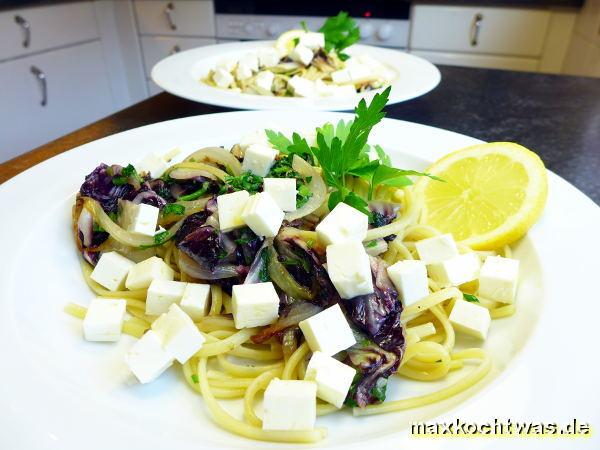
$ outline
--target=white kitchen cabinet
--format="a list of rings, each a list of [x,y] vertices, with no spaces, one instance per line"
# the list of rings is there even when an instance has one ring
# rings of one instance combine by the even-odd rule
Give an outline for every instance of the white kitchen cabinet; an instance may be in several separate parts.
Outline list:
[[[139,32],[143,35],[168,35],[213,37],[215,33],[215,20],[213,2],[204,0],[189,1],[185,0],[164,1],[156,0],[135,0],[135,8],[138,21]]]
[[[146,72],[149,76],[154,65],[163,59],[175,53],[197,47],[214,44],[216,43],[215,38],[198,38],[182,37],[160,36],[142,36],[141,42]]]
[[[413,9],[411,39],[412,48],[424,50],[510,55],[515,56],[536,56],[541,53],[551,13],[548,10],[462,6],[419,5]]]
[[[151,71],[155,64],[161,60],[175,53],[201,46],[214,44],[217,42],[212,38],[200,38],[161,36],[141,36],[141,42],[148,81],[148,89],[150,95],[155,95],[163,91],[150,78]]]
[[[99,35],[96,20],[91,2],[79,2],[11,10],[0,13],[0,60],[4,60],[27,54],[40,52],[49,49],[97,39]]]
[[[0,123],[4,125],[0,130],[0,162],[2,162],[99,119],[113,111],[112,99],[100,42],[92,42],[21,58],[0,65],[0,86],[11,87],[3,90],[2,101],[0,109]],[[33,72],[37,70],[45,77],[47,103],[42,106],[43,92],[43,84]]]
[[[506,70],[527,71],[537,71],[539,62],[538,59],[533,58],[513,57],[477,54],[471,54],[447,52],[421,51],[413,51],[412,53],[437,64],[482,68],[501,68]]]

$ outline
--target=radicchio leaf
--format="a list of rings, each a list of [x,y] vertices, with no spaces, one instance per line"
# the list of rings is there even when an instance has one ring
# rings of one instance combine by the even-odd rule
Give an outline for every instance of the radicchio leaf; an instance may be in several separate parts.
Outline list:
[[[134,187],[128,184],[117,185],[113,184],[113,174],[114,168],[119,166],[111,166],[110,168],[105,164],[101,164],[85,177],[85,180],[80,189],[80,194],[98,201],[106,213],[118,213],[118,200],[125,197],[133,191]]]

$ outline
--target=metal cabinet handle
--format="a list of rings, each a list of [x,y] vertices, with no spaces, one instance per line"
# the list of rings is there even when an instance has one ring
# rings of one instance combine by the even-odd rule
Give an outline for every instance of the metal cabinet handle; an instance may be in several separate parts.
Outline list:
[[[40,106],[46,106],[48,97],[47,94],[47,79],[46,75],[42,70],[35,66],[31,66],[30,71],[35,76],[39,83],[41,91],[41,97]]]
[[[164,10],[164,13],[167,19],[169,26],[172,30],[176,30],[177,28],[172,16],[172,12],[174,11],[175,7],[173,3],[169,2],[166,6]]]
[[[483,19],[483,15],[481,13],[477,13],[473,18],[471,23],[470,32],[470,46],[478,46],[479,33],[481,25]]]
[[[23,34],[23,39],[22,43],[23,47],[28,48],[30,44],[31,38],[31,28],[29,22],[21,16],[19,15],[15,15],[14,19],[17,24],[21,27]]]
[[[175,44],[169,52],[169,56],[180,52],[181,50],[180,46]]]

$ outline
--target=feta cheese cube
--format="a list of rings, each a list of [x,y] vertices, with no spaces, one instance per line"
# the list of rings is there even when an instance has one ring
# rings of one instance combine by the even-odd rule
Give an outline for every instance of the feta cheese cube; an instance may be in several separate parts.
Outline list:
[[[420,300],[429,295],[427,272],[426,267],[422,261],[414,260],[399,261],[387,268],[388,275],[398,291],[405,307],[415,303]]]
[[[301,44],[299,44],[290,52],[289,56],[293,61],[299,62],[305,66],[308,66],[311,62],[314,56],[312,50],[308,48]]]
[[[264,129],[259,129],[247,134],[242,137],[239,144],[242,149],[246,150],[250,145],[254,144],[258,144],[264,146],[269,147],[270,144],[266,135]]]
[[[356,373],[355,369],[321,352],[318,351],[313,353],[306,370],[305,379],[316,382],[317,386],[317,396],[323,400],[332,404],[338,408],[342,407],[353,380]]]
[[[311,80],[297,75],[294,75],[288,82],[288,86],[296,96],[310,98],[315,97],[316,93],[315,87],[315,83]]]
[[[143,158],[135,164],[136,171],[139,173],[145,172],[150,173],[153,178],[159,178],[168,167],[168,161],[161,155],[155,152],[153,152],[148,154]]]
[[[449,319],[455,329],[460,332],[473,336],[480,339],[485,339],[487,335],[491,319],[488,309],[475,303],[459,299],[456,302],[450,314]]]
[[[276,49],[272,48],[267,48],[259,50],[258,54],[259,66],[266,68],[272,67],[278,64],[280,60],[279,54]]]
[[[272,84],[273,84],[274,76],[273,72],[267,71],[262,71],[257,74],[255,79],[255,83],[257,87],[264,90],[264,91],[271,92]]]
[[[213,71],[212,78],[216,85],[221,88],[227,88],[234,82],[234,78],[230,72],[222,68],[218,67]]]
[[[350,79],[352,83],[360,82],[370,78],[374,75],[371,70],[368,66],[362,64],[358,65],[355,65],[349,68]]]
[[[233,58],[228,58],[221,60],[215,67],[223,69],[228,72],[232,72],[236,66],[237,64],[237,60]]]
[[[256,175],[263,177],[266,176],[274,163],[279,151],[270,148],[270,147],[257,144],[253,144],[247,147],[242,165],[242,171],[249,171]]]
[[[235,76],[238,80],[242,81],[252,77],[253,73],[251,68],[248,66],[239,62],[235,70]]]
[[[257,72],[259,68],[259,62],[258,55],[254,53],[250,53],[245,55],[241,59],[239,63],[240,64],[244,65],[251,69],[253,72]]]
[[[464,283],[477,279],[479,275],[481,264],[479,257],[474,253],[468,253],[456,256],[452,258],[436,264],[429,264],[427,267],[428,274],[433,280],[446,286],[458,286]]]
[[[349,83],[351,82],[351,78],[350,71],[347,69],[342,69],[331,73],[331,77],[333,82],[337,84],[344,84]]]
[[[327,270],[330,278],[337,291],[343,299],[349,299],[361,295],[373,293],[374,291],[369,257],[360,241],[348,241],[340,243],[328,245],[326,249],[327,265]]]
[[[156,320],[152,323],[151,327],[160,340],[164,349],[178,361],[183,364],[189,360],[201,347],[205,339],[189,316],[176,304],[172,304],[167,312],[163,314]]]
[[[125,361],[129,368],[141,383],[147,383],[152,381],[165,371],[172,364],[174,359],[163,347],[160,339],[153,330],[148,330],[134,345],[126,354]]]
[[[269,194],[275,201],[282,210],[287,212],[296,210],[296,201],[297,191],[295,178],[264,178],[263,183],[263,191]]]
[[[85,339],[89,341],[118,341],[121,335],[121,331],[126,308],[126,300],[122,299],[103,299],[99,298],[94,300],[90,303],[83,322],[83,330]]]
[[[301,35],[299,39],[299,44],[312,50],[317,50],[325,47],[325,39],[323,33],[313,32],[308,32]]]
[[[181,309],[185,312],[195,321],[199,320],[203,317],[207,315],[209,306],[210,292],[210,285],[208,284],[188,283],[184,291],[180,304]]]
[[[146,314],[157,316],[166,312],[173,303],[177,303],[182,299],[187,283],[178,281],[154,279],[148,288],[146,302]]]
[[[281,226],[285,214],[270,194],[266,192],[260,192],[250,197],[242,213],[242,218],[246,224],[253,232],[259,236],[270,237],[276,236]]]
[[[264,395],[263,407],[264,411],[262,425],[264,430],[309,430],[313,429],[316,421],[316,396],[317,388],[316,383],[311,381],[289,380],[281,380],[275,377],[269,384],[266,389]]]
[[[130,270],[135,264],[134,262],[126,258],[118,253],[114,251],[112,252],[102,253],[100,259],[91,273],[90,278],[105,288],[111,291],[115,291],[123,289],[127,276]]]
[[[339,305],[340,304],[336,304],[311,317],[300,322],[299,326],[312,352],[320,351],[326,355],[332,356],[352,346],[356,343],[353,333]]]
[[[126,288],[130,290],[141,289],[147,288],[154,279],[169,280],[173,280],[175,271],[160,258],[156,256],[153,256],[145,260],[134,265],[130,270],[125,283]]]
[[[424,264],[432,264],[439,263],[445,260],[458,256],[459,252],[455,242],[451,234],[438,235],[431,238],[425,239],[415,242],[415,246],[420,259]]]
[[[122,227],[131,232],[142,234],[148,236],[155,236],[160,209],[154,206],[146,204],[136,204],[130,201],[120,201],[121,213],[119,219],[119,221]]]
[[[251,284],[235,285],[232,289],[231,306],[235,325],[237,329],[268,325],[276,321],[278,317],[279,303],[279,299],[272,282],[266,282]]]
[[[513,303],[515,299],[518,281],[519,271],[519,261],[515,259],[500,257],[502,256],[488,256],[485,261],[481,269],[479,276],[479,294],[483,297],[498,301],[505,303]]]
[[[318,239],[326,245],[341,243],[351,240],[361,241],[365,238],[368,228],[368,216],[345,203],[338,203],[332,211],[328,214],[324,218],[315,229]]]
[[[220,230],[224,232],[230,231],[236,228],[239,228],[245,225],[241,215],[249,198],[249,193],[246,191],[238,191],[231,193],[217,196],[217,204]]]

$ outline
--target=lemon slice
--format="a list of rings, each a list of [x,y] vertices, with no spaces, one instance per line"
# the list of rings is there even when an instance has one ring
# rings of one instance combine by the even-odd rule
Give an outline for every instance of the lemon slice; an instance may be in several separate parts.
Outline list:
[[[281,57],[287,56],[294,48],[296,44],[295,44],[294,40],[300,38],[300,36],[306,33],[304,30],[298,29],[294,29],[285,32],[279,36],[275,43],[275,47]]]
[[[434,227],[445,233],[452,233],[456,240],[478,250],[495,249],[513,242],[522,237],[541,215],[547,196],[547,175],[543,162],[535,153],[517,144],[504,142],[498,142],[472,146],[449,154],[433,164],[426,172],[441,178],[446,182],[437,181],[423,176],[415,185],[415,191],[424,201],[420,222]]]

